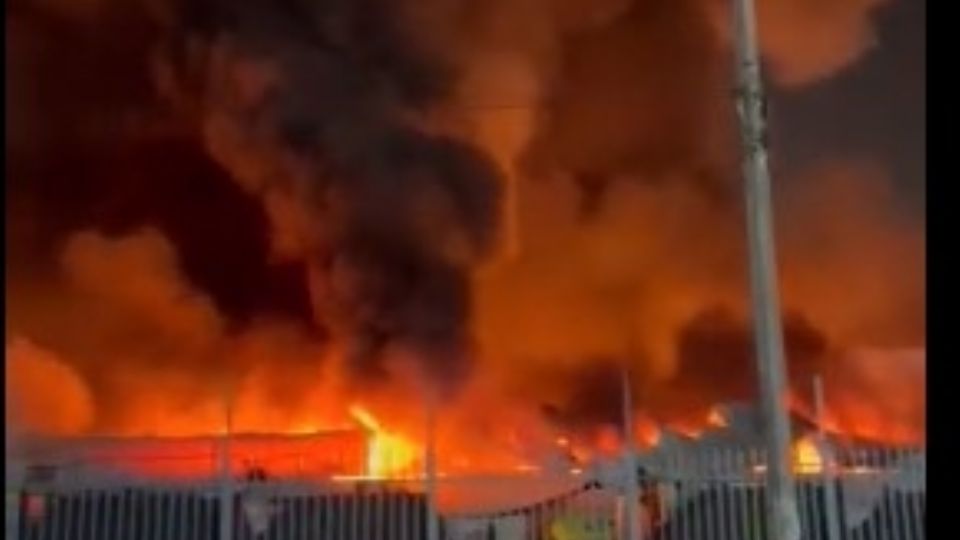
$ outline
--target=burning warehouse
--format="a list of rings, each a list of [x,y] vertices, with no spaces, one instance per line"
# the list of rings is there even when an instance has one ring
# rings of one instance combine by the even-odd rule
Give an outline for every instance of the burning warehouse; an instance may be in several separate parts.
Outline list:
[[[217,476],[223,464],[224,438],[220,436],[196,437],[112,437],[22,441],[20,456],[11,456],[49,480],[75,482],[82,479],[100,481],[111,478],[130,481],[147,479],[177,481],[210,479]],[[362,476],[368,474],[368,434],[358,429],[299,435],[254,435],[234,434],[229,439],[230,469],[238,478],[283,477],[303,477],[326,478],[338,476]]]
[[[653,447],[672,429],[706,444],[711,426],[729,424],[723,435],[743,443],[753,436],[716,404],[757,398],[734,116],[729,101],[731,48],[725,20],[707,0],[252,0],[8,1],[7,320],[8,454],[75,474],[80,461],[89,473],[177,479],[219,469],[222,450],[236,475],[403,477],[425,466],[427,400],[436,414],[436,468],[445,474],[536,470],[547,455],[569,470],[618,455],[631,428],[644,446]],[[887,164],[811,149],[799,153],[826,158],[785,164],[777,202],[790,408],[801,418],[818,417],[831,435],[917,445],[924,437],[925,320],[923,216],[901,205]],[[761,8],[764,31],[760,44],[777,92],[799,94],[839,77],[865,56],[878,2],[838,0],[812,10],[805,0],[784,0]],[[636,424],[621,431],[620,374],[628,366]],[[231,390],[230,449],[222,449],[224,388]],[[818,416],[807,386],[821,375],[827,392]],[[213,519],[199,497],[182,503]],[[362,429],[325,430],[356,421]]]

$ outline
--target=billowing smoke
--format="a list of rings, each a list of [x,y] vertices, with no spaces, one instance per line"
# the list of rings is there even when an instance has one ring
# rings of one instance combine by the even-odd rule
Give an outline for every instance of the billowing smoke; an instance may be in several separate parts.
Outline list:
[[[463,372],[468,353],[469,270],[490,253],[496,239],[501,183],[495,164],[467,142],[430,131],[422,114],[447,94],[451,73],[442,56],[421,50],[403,26],[394,5],[376,0],[361,2],[183,2],[170,15],[166,46],[158,67],[173,99],[197,117],[208,149],[245,187],[264,198],[282,249],[307,260],[316,315],[344,351],[349,366],[361,374],[384,374],[383,358],[391,353],[409,354],[427,364],[426,373],[445,381]]]
[[[9,343],[5,350],[6,366],[7,435],[33,431],[62,434],[78,433],[89,428],[94,414],[91,397],[85,384],[71,367],[53,353],[43,349],[20,337]]]
[[[636,386],[636,406],[656,422],[699,420],[715,402],[751,397],[754,384],[735,127],[730,98],[729,3],[711,0],[142,0],[25,0],[8,4],[8,151],[8,335],[24,336],[84,380],[93,418],[69,429],[181,431],[217,429],[226,386],[236,393],[241,425],[287,429],[332,416],[356,395],[394,410],[403,426],[408,374],[451,392],[452,414],[474,429],[471,440],[488,442],[504,430],[489,419],[535,416],[578,431],[616,422],[620,366],[627,363]],[[833,402],[845,410],[896,391],[907,403],[886,412],[890,421],[916,424],[923,398],[906,379],[871,378],[853,350],[924,347],[923,224],[900,211],[885,174],[864,157],[839,155],[799,171],[775,171],[787,351],[800,407],[806,406],[808,378],[823,373]],[[774,83],[791,90],[821,81],[857,61],[871,45],[871,17],[880,0],[759,1],[763,49]],[[864,415],[837,416],[849,429]]]

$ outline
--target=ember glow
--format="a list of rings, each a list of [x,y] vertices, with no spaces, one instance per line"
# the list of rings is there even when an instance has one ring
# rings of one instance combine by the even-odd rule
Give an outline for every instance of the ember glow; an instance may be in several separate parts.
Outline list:
[[[737,426],[717,406],[756,398],[735,132],[730,96],[728,36],[706,0],[316,1],[283,10],[275,1],[158,0],[149,2],[100,1],[89,11],[65,2],[25,1],[8,6],[8,156],[6,344],[9,424],[20,434],[182,441],[191,452],[225,429],[228,400],[233,434],[254,436],[338,434],[330,447],[362,449],[335,474],[394,478],[420,474],[425,444],[423,394],[436,395],[438,467],[443,472],[574,470],[621,447],[620,368],[627,363],[634,391],[634,439],[640,448],[655,448],[669,431],[694,438]],[[925,320],[923,219],[902,210],[886,170],[868,157],[837,155],[786,169],[777,187],[785,335],[794,412],[813,419],[810,384],[814,374],[824,377],[827,428],[832,434],[912,443],[924,439]],[[875,1],[837,0],[812,11],[805,0],[786,0],[760,8],[765,53],[779,88],[798,92],[855,64],[866,50]],[[328,474],[336,469],[320,445],[294,454],[252,444],[234,465],[292,471],[303,458]]]

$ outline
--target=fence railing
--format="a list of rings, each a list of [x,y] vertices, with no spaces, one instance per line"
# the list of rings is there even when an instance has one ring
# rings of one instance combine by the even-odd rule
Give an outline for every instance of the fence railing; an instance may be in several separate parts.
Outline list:
[[[232,496],[223,499],[220,483],[164,484],[113,480],[99,483],[86,481],[29,482],[8,493],[8,508],[17,516],[12,529],[8,519],[8,540],[220,540],[222,501],[233,503],[231,540],[427,540],[427,499],[419,482],[301,482],[280,479],[256,482],[237,481]],[[504,478],[438,478],[436,484],[441,540],[538,540],[585,539],[623,540],[624,489],[631,476],[617,463],[575,473],[540,473]],[[644,540],[750,540],[767,538],[764,507],[764,452],[750,448],[708,447],[665,448],[638,457],[639,469],[631,480],[638,483],[639,531]],[[834,452],[798,466],[797,488],[803,540],[925,540],[925,457],[922,449],[860,448]]]
[[[765,459],[762,450],[718,447],[689,447],[666,450],[641,456],[637,480],[639,484],[639,527],[641,538],[653,540],[750,540],[767,538],[764,483]],[[925,456],[921,449],[863,448],[833,452],[832,458],[825,452],[815,454],[816,460],[798,463],[796,485],[802,540],[921,540],[925,538]],[[446,517],[460,540],[486,540],[490,538],[521,538],[525,539],[578,538],[624,539],[623,508],[624,481],[630,477],[619,468],[595,471],[581,490],[523,507],[483,512],[468,512]],[[523,536],[495,535],[499,527],[506,531],[524,530]]]

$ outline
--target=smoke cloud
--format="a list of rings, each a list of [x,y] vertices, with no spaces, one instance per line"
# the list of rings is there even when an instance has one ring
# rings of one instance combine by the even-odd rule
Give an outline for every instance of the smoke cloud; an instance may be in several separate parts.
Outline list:
[[[13,149],[8,188],[8,335],[24,336],[72,370],[91,403],[91,429],[103,431],[185,431],[220,427],[224,386],[237,392],[238,419],[258,428],[315,424],[355,397],[391,406],[418,378],[451,392],[457,416],[477,426],[474,441],[499,431],[476,412],[508,407],[580,429],[611,422],[619,365],[629,364],[644,414],[659,421],[701,416],[716,402],[749,396],[753,385],[738,159],[732,110],[728,3],[709,0],[458,0],[344,0],[76,2],[24,0],[8,6],[9,149]],[[892,417],[915,423],[919,394],[906,381],[866,376],[853,359],[862,348],[914,348],[924,346],[924,245],[920,220],[901,213],[884,174],[865,156],[827,156],[807,170],[777,172],[777,213],[788,358],[799,385],[822,371],[840,408],[896,393],[904,402]],[[759,1],[763,51],[776,84],[795,90],[836,74],[870,49],[872,16],[880,0]],[[861,412],[839,421],[857,424]]]
[[[69,365],[52,353],[23,338],[16,338],[6,346],[6,397],[8,429],[16,433],[25,431],[29,432],[61,435],[81,433],[90,427],[94,417],[94,413],[91,396],[83,381]]]
[[[99,427],[124,424],[137,409],[138,396],[150,396],[162,388],[170,392],[166,399],[172,403],[205,393],[205,388],[223,366],[218,353],[223,337],[223,321],[208,299],[183,281],[172,246],[166,239],[151,229],[120,238],[108,238],[93,232],[77,232],[64,245],[61,258],[64,280],[52,283],[34,283],[30,288],[13,290],[8,310],[15,318],[13,330],[28,336],[60,353],[84,379],[92,396]]]
[[[467,356],[468,270],[492,249],[499,220],[500,179],[495,164],[468,143],[426,130],[417,120],[418,113],[443,96],[449,75],[442,59],[420,51],[397,24],[393,5],[377,1],[278,6],[274,3],[191,2],[180,6],[162,68],[179,102],[195,106],[209,151],[248,189],[265,198],[281,251],[298,248],[309,262],[311,291],[318,320],[327,327],[361,374],[381,371],[383,356],[393,348],[412,351],[429,365],[427,372],[447,379],[461,371]]]
[[[597,406],[618,387],[618,365],[629,364],[645,409],[662,418],[705,418],[712,403],[752,398],[755,381],[740,208],[717,203],[690,183],[674,182],[669,188],[632,182],[615,185],[605,209],[585,224],[579,216],[577,187],[534,184],[522,195],[525,202],[521,256],[482,275],[477,282],[477,334],[493,378],[548,403],[588,403]],[[812,376],[820,374],[845,399],[867,403],[878,399],[879,386],[868,392],[856,382],[858,370],[835,369],[858,349],[874,347],[905,348],[924,342],[923,237],[920,225],[902,214],[877,169],[860,163],[830,163],[802,172],[779,197],[781,258],[786,352],[798,399],[809,404]],[[919,406],[918,395],[904,378],[904,389],[889,379],[883,390]],[[567,405],[560,406],[575,418],[581,413],[596,418],[605,414]],[[589,375],[605,365],[615,367],[602,385]],[[913,423],[917,415],[897,415],[898,422]],[[616,419],[614,403],[599,408]],[[555,380],[546,373],[570,374]]]
[[[823,1],[809,2],[800,0],[757,1],[761,46],[776,81],[786,86],[801,86],[823,80],[849,66],[872,49],[877,44],[872,22],[875,11],[886,4],[888,0],[848,0],[832,2]]]

